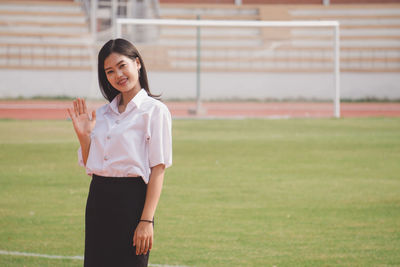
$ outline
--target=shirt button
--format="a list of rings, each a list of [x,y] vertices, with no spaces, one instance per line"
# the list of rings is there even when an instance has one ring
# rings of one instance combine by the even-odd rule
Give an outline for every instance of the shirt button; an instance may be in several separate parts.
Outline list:
[[[108,157],[106,156],[104,156],[104,160],[107,161],[108,159]]]
[[[108,140],[112,138],[111,137],[109,134],[107,137]]]
[[[121,122],[118,120],[116,120],[116,124],[119,124]]]

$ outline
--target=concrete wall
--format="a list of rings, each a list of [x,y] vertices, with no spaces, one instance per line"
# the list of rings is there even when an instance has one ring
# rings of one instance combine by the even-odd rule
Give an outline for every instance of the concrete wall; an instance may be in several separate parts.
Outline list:
[[[203,73],[201,77],[201,93],[203,98],[211,100],[220,99],[255,99],[259,100],[272,99],[311,99],[322,100],[333,99],[334,93],[333,74],[323,73],[265,73],[239,73]],[[396,73],[343,73],[341,76],[341,99],[365,99],[369,98],[386,99],[400,99],[400,76]],[[196,78],[194,73],[184,73],[171,75],[171,73],[149,73],[150,85],[155,91],[163,93],[163,98],[168,99],[177,99],[194,98],[196,95]]]
[[[260,100],[269,99],[317,99],[321,100],[332,99],[334,93],[333,80],[333,75],[329,73],[236,73],[202,73],[201,80],[202,98],[212,100],[241,99],[256,99]],[[98,88],[97,75],[92,75],[90,71],[64,71],[0,70],[0,98],[32,97],[37,96],[62,96],[75,97],[102,98]],[[389,99],[400,99],[400,76],[396,73],[342,73],[341,78],[341,99],[364,99],[368,98]],[[162,98],[166,100],[171,99],[194,99],[196,95],[196,74],[185,72],[180,73],[172,72],[148,72],[151,89],[153,93],[162,93]]]
[[[98,92],[97,77],[92,76],[90,71],[70,71],[48,70],[8,70],[2,69],[0,72],[0,98],[12,98],[21,97],[28,98],[36,96],[56,97],[61,96],[76,97],[81,96],[93,98],[99,98],[102,96]]]

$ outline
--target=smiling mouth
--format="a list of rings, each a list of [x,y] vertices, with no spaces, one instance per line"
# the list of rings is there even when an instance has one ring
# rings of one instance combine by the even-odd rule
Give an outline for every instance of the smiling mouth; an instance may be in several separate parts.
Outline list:
[[[119,83],[116,84],[121,85],[125,85],[127,83],[128,79],[126,78],[124,79],[123,79],[117,82]]]

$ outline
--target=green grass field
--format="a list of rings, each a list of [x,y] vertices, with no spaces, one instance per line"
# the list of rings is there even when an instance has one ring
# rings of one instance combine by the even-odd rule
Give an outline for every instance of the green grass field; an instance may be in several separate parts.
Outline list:
[[[149,261],[154,264],[201,266],[400,266],[400,119],[376,118],[370,119],[215,120],[175,120],[173,125],[174,147],[174,164],[167,172],[163,191],[156,214],[155,243]],[[83,255],[84,235],[84,210],[90,179],[77,164],[77,142],[70,121],[24,121],[2,120],[0,124],[0,250],[70,256]],[[66,260],[0,255],[0,266],[82,266],[82,260]]]

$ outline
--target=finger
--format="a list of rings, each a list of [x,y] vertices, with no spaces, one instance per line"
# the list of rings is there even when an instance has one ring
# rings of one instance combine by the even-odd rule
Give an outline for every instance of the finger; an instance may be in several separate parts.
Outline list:
[[[78,99],[79,114],[83,114],[84,112],[83,113],[83,108],[82,99]]]
[[[141,243],[139,255],[144,254],[146,244],[146,240],[141,240]]]
[[[72,117],[73,117],[71,112],[69,108],[67,108],[67,112],[68,112],[70,118],[72,119]]]
[[[75,119],[75,118],[70,108],[67,108],[67,110],[72,121],[76,120]]]
[[[139,255],[141,248],[141,242],[142,241],[138,240],[136,242],[136,255]]]
[[[96,122],[96,112],[94,109],[92,112],[92,121]]]
[[[145,255],[148,253],[149,247],[149,239],[147,239],[146,241],[145,239],[145,244],[143,252]]]
[[[151,236],[149,242],[149,251],[152,249],[153,245],[153,236]]]
[[[133,245],[135,248],[136,244],[136,230],[134,233],[133,241]]]
[[[74,108],[74,112],[77,117],[79,114],[78,105],[77,100],[74,100],[73,102]]]
[[[82,100],[83,111],[86,115],[87,112],[87,108],[86,104],[85,99]]]
[[[138,237],[136,244],[136,254],[139,255],[143,254],[144,249],[145,245],[144,240],[139,238]]]

